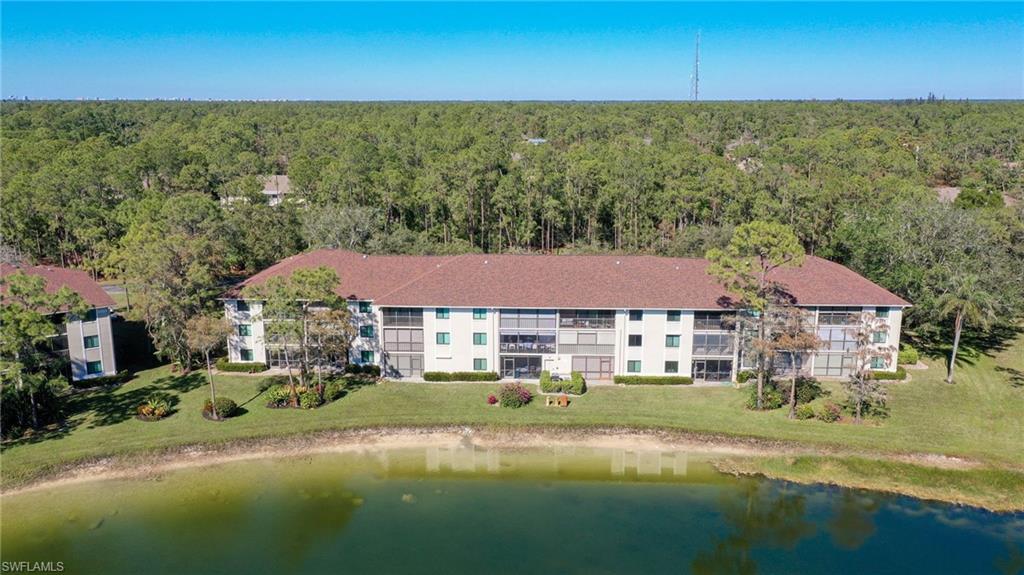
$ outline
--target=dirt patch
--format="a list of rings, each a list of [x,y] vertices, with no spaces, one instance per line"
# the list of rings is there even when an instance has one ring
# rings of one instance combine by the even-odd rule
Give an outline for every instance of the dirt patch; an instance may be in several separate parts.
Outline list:
[[[712,456],[788,456],[811,455],[855,456],[872,459],[901,461],[918,465],[944,468],[971,469],[981,465],[977,462],[960,458],[929,454],[884,454],[859,452],[788,442],[673,431],[626,428],[545,428],[497,430],[458,426],[420,428],[373,428],[325,432],[295,436],[241,440],[210,445],[188,445],[166,450],[134,455],[103,457],[47,470],[24,484],[7,487],[0,494],[10,494],[96,480],[142,478],[177,469],[200,467],[235,461],[316,454],[443,446],[473,445],[492,448],[517,449],[571,446],[636,450],[672,450]]]

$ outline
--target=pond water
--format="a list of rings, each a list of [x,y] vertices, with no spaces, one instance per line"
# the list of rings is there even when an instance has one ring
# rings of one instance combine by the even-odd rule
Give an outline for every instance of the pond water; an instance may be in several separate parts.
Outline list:
[[[3,561],[63,562],[64,573],[230,574],[335,573],[902,573],[1016,573],[1024,569],[1024,514],[999,514],[871,492],[791,484],[717,474],[701,456],[678,452],[601,449],[497,450],[465,445],[247,461],[169,472],[143,480],[105,480],[5,496],[1,499],[0,550]]]

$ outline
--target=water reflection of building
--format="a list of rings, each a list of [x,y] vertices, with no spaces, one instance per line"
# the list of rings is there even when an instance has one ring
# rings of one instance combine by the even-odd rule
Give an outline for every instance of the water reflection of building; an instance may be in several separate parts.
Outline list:
[[[660,476],[668,472],[677,477],[683,477],[687,476],[688,460],[688,454],[684,452],[672,452],[653,450],[634,451],[630,450],[618,449],[613,451],[611,458],[611,471],[614,476]]]
[[[541,450],[511,451],[473,445],[431,446],[424,449],[425,471],[429,474],[466,474],[479,473],[516,475],[529,474],[594,478],[609,474],[614,477],[629,478],[687,477],[689,469],[689,454],[681,451],[643,450],[632,450],[613,448],[594,448],[560,447]]]
[[[439,473],[445,471],[469,473],[478,472],[485,472],[495,474],[500,472],[500,455],[497,449],[472,446],[442,447],[435,446],[426,448],[426,472],[431,473]]]

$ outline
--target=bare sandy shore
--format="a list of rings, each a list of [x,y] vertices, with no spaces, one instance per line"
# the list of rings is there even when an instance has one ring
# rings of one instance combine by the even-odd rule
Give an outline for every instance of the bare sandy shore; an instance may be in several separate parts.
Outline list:
[[[158,452],[99,458],[51,470],[27,483],[1,491],[3,495],[50,489],[72,484],[109,479],[128,479],[143,478],[178,469],[194,468],[255,459],[335,453],[352,453],[408,448],[474,446],[489,448],[514,449],[570,447],[679,451],[708,456],[709,459],[735,457],[819,455],[850,456],[906,462],[929,467],[968,469],[979,466],[978,462],[934,454],[885,454],[858,452],[786,442],[669,431],[606,428],[602,429],[520,429],[501,431],[458,426],[422,428],[379,428],[323,432],[298,436],[242,440],[212,445],[188,445]]]

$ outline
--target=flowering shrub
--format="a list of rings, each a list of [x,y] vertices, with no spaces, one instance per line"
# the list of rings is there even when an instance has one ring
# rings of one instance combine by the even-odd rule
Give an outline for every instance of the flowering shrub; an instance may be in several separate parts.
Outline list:
[[[823,405],[817,416],[819,420],[830,423],[833,422],[838,421],[841,415],[841,408],[835,403],[830,402]]]
[[[520,383],[514,383],[510,382],[502,385],[499,389],[498,396],[502,407],[518,408],[523,406],[530,402],[532,398],[532,393]]]
[[[497,403],[498,403],[498,401],[497,397],[493,394],[489,394],[487,397],[487,402],[489,405],[493,405]]]

